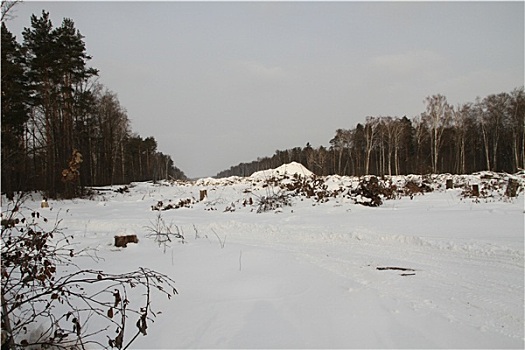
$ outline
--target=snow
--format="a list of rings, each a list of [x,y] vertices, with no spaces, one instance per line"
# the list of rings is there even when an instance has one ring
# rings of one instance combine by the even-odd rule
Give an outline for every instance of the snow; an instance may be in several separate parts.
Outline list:
[[[280,190],[267,185],[266,179],[274,174],[282,181],[289,181],[284,174],[310,175],[306,168],[293,164],[270,172],[255,174],[248,178],[204,179],[191,183],[134,183],[126,193],[104,192],[90,200],[49,201],[50,208],[40,209],[40,196],[34,194],[26,205],[51,217],[60,217],[65,232],[73,234],[79,249],[86,247],[97,248],[100,261],[79,258],[79,266],[114,273],[130,271],[142,266],[167,274],[175,280],[179,294],[170,300],[159,296],[153,298],[152,309],[162,312],[148,329],[148,336],[137,338],[134,348],[524,348],[524,193],[510,200],[494,189],[494,195],[479,199],[461,197],[462,188],[444,189],[444,178],[454,178],[454,184],[469,184],[503,180],[509,177],[482,180],[483,174],[434,176],[435,191],[428,193],[386,201],[376,208],[358,205],[348,196],[338,195],[325,202],[303,196],[291,197],[292,205],[256,214],[258,200]],[[147,236],[147,227],[151,227],[159,212],[166,223],[176,225],[184,231],[184,243],[174,242],[164,250]],[[354,185],[359,179],[331,175],[323,180],[329,190]],[[115,234],[137,234],[140,242],[124,248],[112,247]],[[159,203],[175,203],[188,198],[193,199],[190,206],[161,212],[150,209]],[[204,202],[198,202],[200,190],[206,187],[208,196]],[[395,183],[422,178],[415,176],[391,179]],[[401,267],[415,271],[381,270],[377,267]],[[3,199],[2,211],[10,205]]]
[[[254,179],[266,179],[277,176],[288,175],[292,176],[296,174],[302,177],[309,177],[313,175],[313,173],[301,164],[296,162],[292,162],[290,163],[281,165],[278,168],[260,171],[253,173],[250,177]]]

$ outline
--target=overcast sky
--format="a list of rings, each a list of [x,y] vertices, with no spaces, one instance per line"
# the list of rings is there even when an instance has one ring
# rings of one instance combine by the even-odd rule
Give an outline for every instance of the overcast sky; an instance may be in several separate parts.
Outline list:
[[[22,28],[30,26],[30,15],[48,11],[55,27],[59,27],[64,17],[71,18],[85,38],[87,53],[94,57],[88,64],[100,70],[100,82],[118,95],[121,104],[127,109],[132,129],[143,137],[154,136],[158,143],[158,150],[171,155],[176,165],[190,177],[212,176],[232,165],[271,155],[277,150],[305,146],[308,141],[313,147],[326,146],[337,128],[352,128],[368,116],[405,116],[412,118],[425,110],[424,97],[441,93],[453,104],[471,102],[492,93],[508,92],[524,84],[524,2],[197,2],[59,2],[27,1],[15,6],[15,18],[6,24],[21,43]]]

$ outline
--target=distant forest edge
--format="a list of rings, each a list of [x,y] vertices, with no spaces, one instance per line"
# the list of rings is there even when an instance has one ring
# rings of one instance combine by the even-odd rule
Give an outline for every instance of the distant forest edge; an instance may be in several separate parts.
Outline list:
[[[97,82],[98,71],[86,64],[92,58],[87,54],[83,37],[70,19],[64,19],[60,27],[53,27],[47,12],[31,16],[31,27],[23,29],[23,42],[19,44],[6,27],[2,8],[1,117],[1,191],[11,197],[15,191],[41,190],[50,198],[71,198],[83,195],[86,187],[162,179],[186,179],[185,174],[175,166],[171,157],[157,150],[157,143],[154,137],[143,138],[132,132],[126,110],[120,103],[116,94]],[[312,148],[309,143],[304,147],[276,151],[273,156],[260,158],[249,163],[241,163],[217,174],[217,177],[248,176],[257,171],[273,168],[294,161],[299,162],[318,175],[383,175],[439,173],[447,172],[464,174],[484,170],[514,172],[525,167],[525,93],[522,85],[508,93],[497,93],[472,102],[451,106],[442,94],[425,98],[426,110],[414,118],[385,116],[367,117],[364,124],[359,123],[352,129],[338,129],[327,147]]]
[[[293,161],[301,163],[314,173],[323,176],[332,174],[358,176],[367,175],[395,175],[441,173],[466,174],[484,170],[508,172],[512,173],[524,168],[525,158],[525,97],[523,85],[508,93],[493,94],[475,101],[454,106],[449,104],[445,96],[439,94],[425,98],[426,110],[414,118],[385,116],[368,116],[363,124],[359,123],[352,129],[338,129],[329,143],[329,148],[324,147],[312,148],[308,142],[304,148],[298,147],[286,150],[277,150],[273,156],[260,158],[249,163],[241,163],[218,173],[216,177],[247,176],[257,171],[275,168]]]
[[[22,44],[18,43],[5,24],[4,8],[2,8],[1,49],[1,88],[2,92],[1,109],[1,178],[2,192],[11,197],[15,191],[42,190],[50,197],[72,198],[83,194],[85,186],[93,186],[172,178],[185,179],[184,173],[175,166],[170,156],[158,151],[155,137],[143,138],[132,132],[126,110],[120,104],[117,95],[96,81],[99,71],[86,65],[91,58],[87,53],[83,37],[70,19],[64,19],[60,27],[54,28],[47,12],[43,11],[41,17],[32,15],[30,28],[24,28]]]

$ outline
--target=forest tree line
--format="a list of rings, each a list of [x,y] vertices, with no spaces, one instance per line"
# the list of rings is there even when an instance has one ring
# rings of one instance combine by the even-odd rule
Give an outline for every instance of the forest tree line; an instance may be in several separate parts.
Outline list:
[[[454,106],[449,103],[445,96],[439,94],[425,98],[426,110],[414,118],[387,116],[368,116],[364,123],[358,123],[353,129],[338,129],[327,147],[312,148],[309,143],[304,147],[276,151],[273,156],[260,158],[248,163],[241,163],[217,174],[217,177],[240,176],[248,176],[257,171],[275,168],[293,161],[301,163],[316,174],[322,176],[334,174],[355,176],[370,175],[391,175],[441,173],[467,174],[483,170],[500,171],[512,173],[525,168],[525,95],[523,85],[509,93],[493,94],[475,101]]]
[[[31,19],[31,27],[23,29],[23,43],[18,43],[7,27],[2,16],[1,109],[1,152],[2,160],[1,175],[2,193],[12,196],[15,191],[42,190],[51,198],[62,197],[71,198],[82,194],[85,187],[170,178],[185,179],[184,173],[176,167],[170,156],[158,151],[156,140],[152,137],[143,138],[132,132],[126,110],[120,103],[116,94],[97,82],[98,71],[88,66],[88,61],[92,58],[87,54],[83,38],[71,19],[64,19],[60,27],[54,27],[47,12],[43,11],[40,17],[33,15]]]

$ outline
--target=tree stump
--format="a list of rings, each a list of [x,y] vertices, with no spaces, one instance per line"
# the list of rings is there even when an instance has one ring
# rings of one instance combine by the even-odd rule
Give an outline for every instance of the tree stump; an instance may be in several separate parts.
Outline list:
[[[127,243],[138,243],[138,239],[136,235],[127,235],[123,236],[114,236],[115,241],[114,245],[117,247],[123,247],[123,248],[127,247]]]
[[[447,179],[446,182],[446,189],[452,189],[453,187],[453,179]]]
[[[207,196],[207,191],[205,188],[204,190],[200,190],[200,201],[203,201]]]
[[[509,179],[508,182],[506,190],[505,195],[509,197],[516,197],[518,188],[518,184],[517,180],[513,179]]]
[[[479,186],[478,184],[474,184],[473,186],[472,184],[472,196],[479,197],[480,193],[479,192]]]

